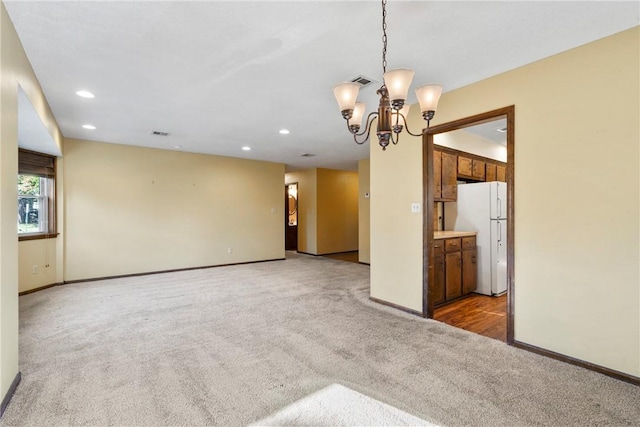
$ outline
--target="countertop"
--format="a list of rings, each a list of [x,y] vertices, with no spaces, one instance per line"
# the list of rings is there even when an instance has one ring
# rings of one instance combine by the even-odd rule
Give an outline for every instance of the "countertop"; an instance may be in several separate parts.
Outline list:
[[[472,231],[434,231],[434,240],[441,239],[454,238],[472,236],[476,236],[478,232]]]

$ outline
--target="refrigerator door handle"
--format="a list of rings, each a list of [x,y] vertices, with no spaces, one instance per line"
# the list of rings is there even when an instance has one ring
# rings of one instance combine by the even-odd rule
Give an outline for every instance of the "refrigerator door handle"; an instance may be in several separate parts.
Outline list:
[[[502,199],[499,197],[497,197],[497,218],[502,218]]]
[[[498,231],[498,242],[502,242],[502,229],[501,222],[499,221],[497,221]]]

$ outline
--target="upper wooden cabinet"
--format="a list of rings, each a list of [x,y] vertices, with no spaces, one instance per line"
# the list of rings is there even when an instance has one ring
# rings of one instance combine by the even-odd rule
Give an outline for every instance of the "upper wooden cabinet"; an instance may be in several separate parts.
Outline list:
[[[463,155],[458,154],[457,159],[457,174],[459,178],[469,179],[474,180],[481,181],[485,181],[485,175],[486,177],[485,168],[486,161],[477,158],[467,157]]]
[[[487,163],[486,166],[486,175],[485,180],[488,182],[496,181],[497,179],[497,165],[494,163]]]
[[[456,164],[457,156],[446,152],[441,152],[441,197],[439,201],[457,201],[457,183]]]
[[[442,157],[442,152],[434,150],[433,154],[434,178],[434,201],[440,201],[441,197],[442,177],[442,165],[441,161]]]
[[[496,175],[497,181],[506,182],[506,165],[500,164],[498,164],[497,167]]]
[[[473,182],[494,181],[501,181],[506,182],[506,164],[495,160],[456,150],[441,146],[436,146],[439,148],[434,147],[433,156],[434,180],[433,184],[434,188],[434,201],[438,202],[457,201],[457,180]]]
[[[456,201],[457,189],[456,156],[452,154],[438,150],[434,150],[434,201]]]
[[[473,175],[473,161],[471,158],[465,157],[461,155],[458,155],[457,160],[457,175],[463,177],[471,178]]]
[[[473,178],[483,181],[485,181],[485,162],[480,160],[474,159],[473,158],[472,165],[472,174]]]

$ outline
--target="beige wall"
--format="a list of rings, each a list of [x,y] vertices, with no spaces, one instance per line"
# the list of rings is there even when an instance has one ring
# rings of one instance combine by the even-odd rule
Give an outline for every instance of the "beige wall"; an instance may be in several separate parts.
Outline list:
[[[375,298],[417,311],[422,312],[422,213],[411,213],[411,203],[422,203],[422,151],[421,138],[403,134],[398,145],[391,145],[383,152],[377,142],[377,138],[374,133],[371,138],[370,161],[370,183],[371,187],[370,208],[371,245],[370,249],[371,269],[370,295]],[[416,132],[423,126],[414,124],[411,131]],[[417,107],[413,106],[410,111],[410,116],[416,113]]]
[[[326,254],[358,250],[358,173],[354,171],[346,171],[318,168],[317,172],[318,228],[318,254]]]
[[[632,29],[451,92],[443,94],[434,123],[442,123],[513,104],[515,108],[515,340],[640,377],[639,176],[640,106],[640,33],[637,27]],[[383,153],[372,145],[371,175],[372,185],[372,295],[385,295],[387,300],[412,308],[419,307],[422,260],[414,238],[423,231],[418,221],[409,221],[405,202],[422,194],[418,147],[420,143],[407,140]],[[410,257],[400,269],[397,264],[404,256],[394,251],[406,246]],[[414,129],[423,126],[413,110],[410,123]],[[399,218],[392,226],[384,222],[395,215]],[[398,288],[391,288],[395,279]]]
[[[273,163],[67,139],[64,145],[65,245],[65,280],[72,280],[174,269],[284,258],[283,186],[285,165]]]
[[[17,214],[16,206],[17,194],[16,180],[17,172],[18,126],[18,86],[22,87],[56,143],[60,146],[61,138],[57,125],[4,6],[3,2],[0,6],[0,103],[1,107],[0,130],[0,212],[0,398],[4,397],[18,371],[18,259]]]
[[[358,226],[359,230],[358,239],[359,262],[363,263],[370,264],[370,199],[364,196],[370,192],[370,159],[363,159],[358,162],[359,191],[358,192],[358,209],[359,213],[358,220]]]
[[[52,284],[57,283],[57,273],[56,269],[57,263],[57,239],[44,239],[40,240],[29,240],[19,242],[19,250],[18,254],[19,262],[19,292],[23,292]],[[37,274],[33,273],[33,266],[37,266]]]
[[[298,183],[298,252],[317,254],[317,169],[307,169],[307,170],[293,172],[285,174],[285,184]]]

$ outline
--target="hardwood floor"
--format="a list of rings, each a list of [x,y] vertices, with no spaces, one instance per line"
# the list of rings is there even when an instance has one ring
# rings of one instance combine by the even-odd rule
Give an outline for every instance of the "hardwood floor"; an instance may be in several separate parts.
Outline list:
[[[354,251],[350,252],[346,252],[333,254],[323,255],[326,257],[338,260],[346,261],[356,263],[360,262],[359,261],[359,255],[358,251]]]
[[[507,319],[506,312],[506,294],[499,297],[492,297],[483,295],[471,294],[470,296],[446,305],[435,308],[434,315],[434,319],[450,325],[464,329],[478,334],[506,342],[506,323]]]

